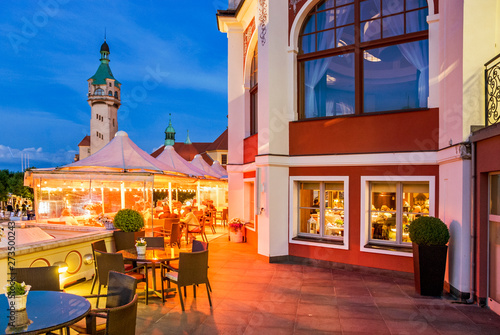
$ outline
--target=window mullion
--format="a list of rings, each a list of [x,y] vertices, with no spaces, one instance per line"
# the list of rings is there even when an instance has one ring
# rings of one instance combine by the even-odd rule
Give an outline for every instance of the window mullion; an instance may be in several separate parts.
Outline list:
[[[401,182],[400,181],[397,185],[397,192],[396,197],[397,195],[396,212],[396,243],[398,244],[402,244],[402,228],[403,206],[403,186]]]
[[[324,182],[320,182],[320,190],[319,194],[320,210],[319,220],[320,230],[320,236],[324,238],[325,231],[324,233],[325,219],[325,184]]]
[[[355,1],[354,5],[355,10],[354,13],[355,35],[354,39],[355,49],[354,55],[355,59],[355,72],[354,76],[355,80],[355,114],[358,115],[362,113],[363,100],[362,65],[362,52],[360,49],[361,32],[360,29],[360,1]]]

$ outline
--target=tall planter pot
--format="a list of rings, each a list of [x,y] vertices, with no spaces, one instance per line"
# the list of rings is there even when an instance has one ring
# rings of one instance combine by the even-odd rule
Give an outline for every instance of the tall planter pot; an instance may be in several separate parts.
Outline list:
[[[446,265],[447,252],[448,246],[434,246],[420,245],[413,243],[413,253],[414,271],[415,289],[420,295],[427,296],[441,296],[443,290]]]
[[[116,250],[123,250],[135,248],[135,244],[137,239],[141,237],[145,237],[145,232],[144,230],[137,232],[124,232],[119,230],[115,230],[117,231],[114,231],[114,237]]]

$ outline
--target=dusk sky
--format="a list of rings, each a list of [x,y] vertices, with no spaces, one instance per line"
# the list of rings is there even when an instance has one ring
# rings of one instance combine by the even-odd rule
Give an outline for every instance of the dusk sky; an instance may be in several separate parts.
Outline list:
[[[43,0],[38,1],[3,1],[0,13],[0,76],[2,80],[0,98],[0,169],[21,170],[21,156],[29,154],[30,165],[38,168],[60,166],[71,162],[78,149],[77,145],[90,131],[90,107],[87,102],[87,79],[94,75],[100,63],[100,47],[103,42],[105,29],[110,50],[110,66],[116,79],[121,82],[122,104],[118,112],[119,129],[127,132],[132,141],[149,154],[164,143],[164,133],[171,112],[177,141],[185,141],[187,129],[192,142],[212,142],[227,128],[227,38],[217,30],[216,9],[227,9],[227,1],[220,0],[176,1],[105,1]],[[152,85],[149,78],[155,78]]]

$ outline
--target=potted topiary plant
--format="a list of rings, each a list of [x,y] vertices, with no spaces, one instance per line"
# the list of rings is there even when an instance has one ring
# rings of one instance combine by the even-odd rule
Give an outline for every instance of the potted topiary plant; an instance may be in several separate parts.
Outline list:
[[[115,244],[116,250],[124,250],[128,249],[135,248],[135,244],[137,239],[146,235],[143,229],[144,225],[144,219],[141,213],[135,210],[131,209],[122,209],[117,212],[113,220],[113,226],[119,230],[114,230],[114,234]]]
[[[450,236],[448,228],[444,222],[437,217],[423,216],[418,218],[409,225],[409,233],[413,246],[414,274],[416,291],[421,295],[428,296],[441,296],[444,284],[444,276],[445,274],[448,243]]]

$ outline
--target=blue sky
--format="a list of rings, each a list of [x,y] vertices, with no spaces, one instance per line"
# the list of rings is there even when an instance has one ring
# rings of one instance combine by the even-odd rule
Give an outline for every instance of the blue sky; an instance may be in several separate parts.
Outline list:
[[[90,107],[87,102],[87,79],[93,75],[99,66],[100,50],[106,28],[110,54],[110,66],[116,79],[122,83],[122,106],[118,113],[119,129],[126,131],[136,144],[148,153],[162,145],[170,113],[176,133],[176,141],[185,141],[187,129],[193,142],[212,142],[227,128],[227,36],[218,31],[215,15],[217,9],[227,9],[227,0],[200,0],[192,2],[167,0],[115,1],[42,0],[37,1],[3,1],[0,13],[0,121],[0,169],[21,170],[21,155],[30,153],[30,164],[39,168],[56,166],[70,163],[82,138],[90,133]],[[145,84],[154,72],[157,85]]]

